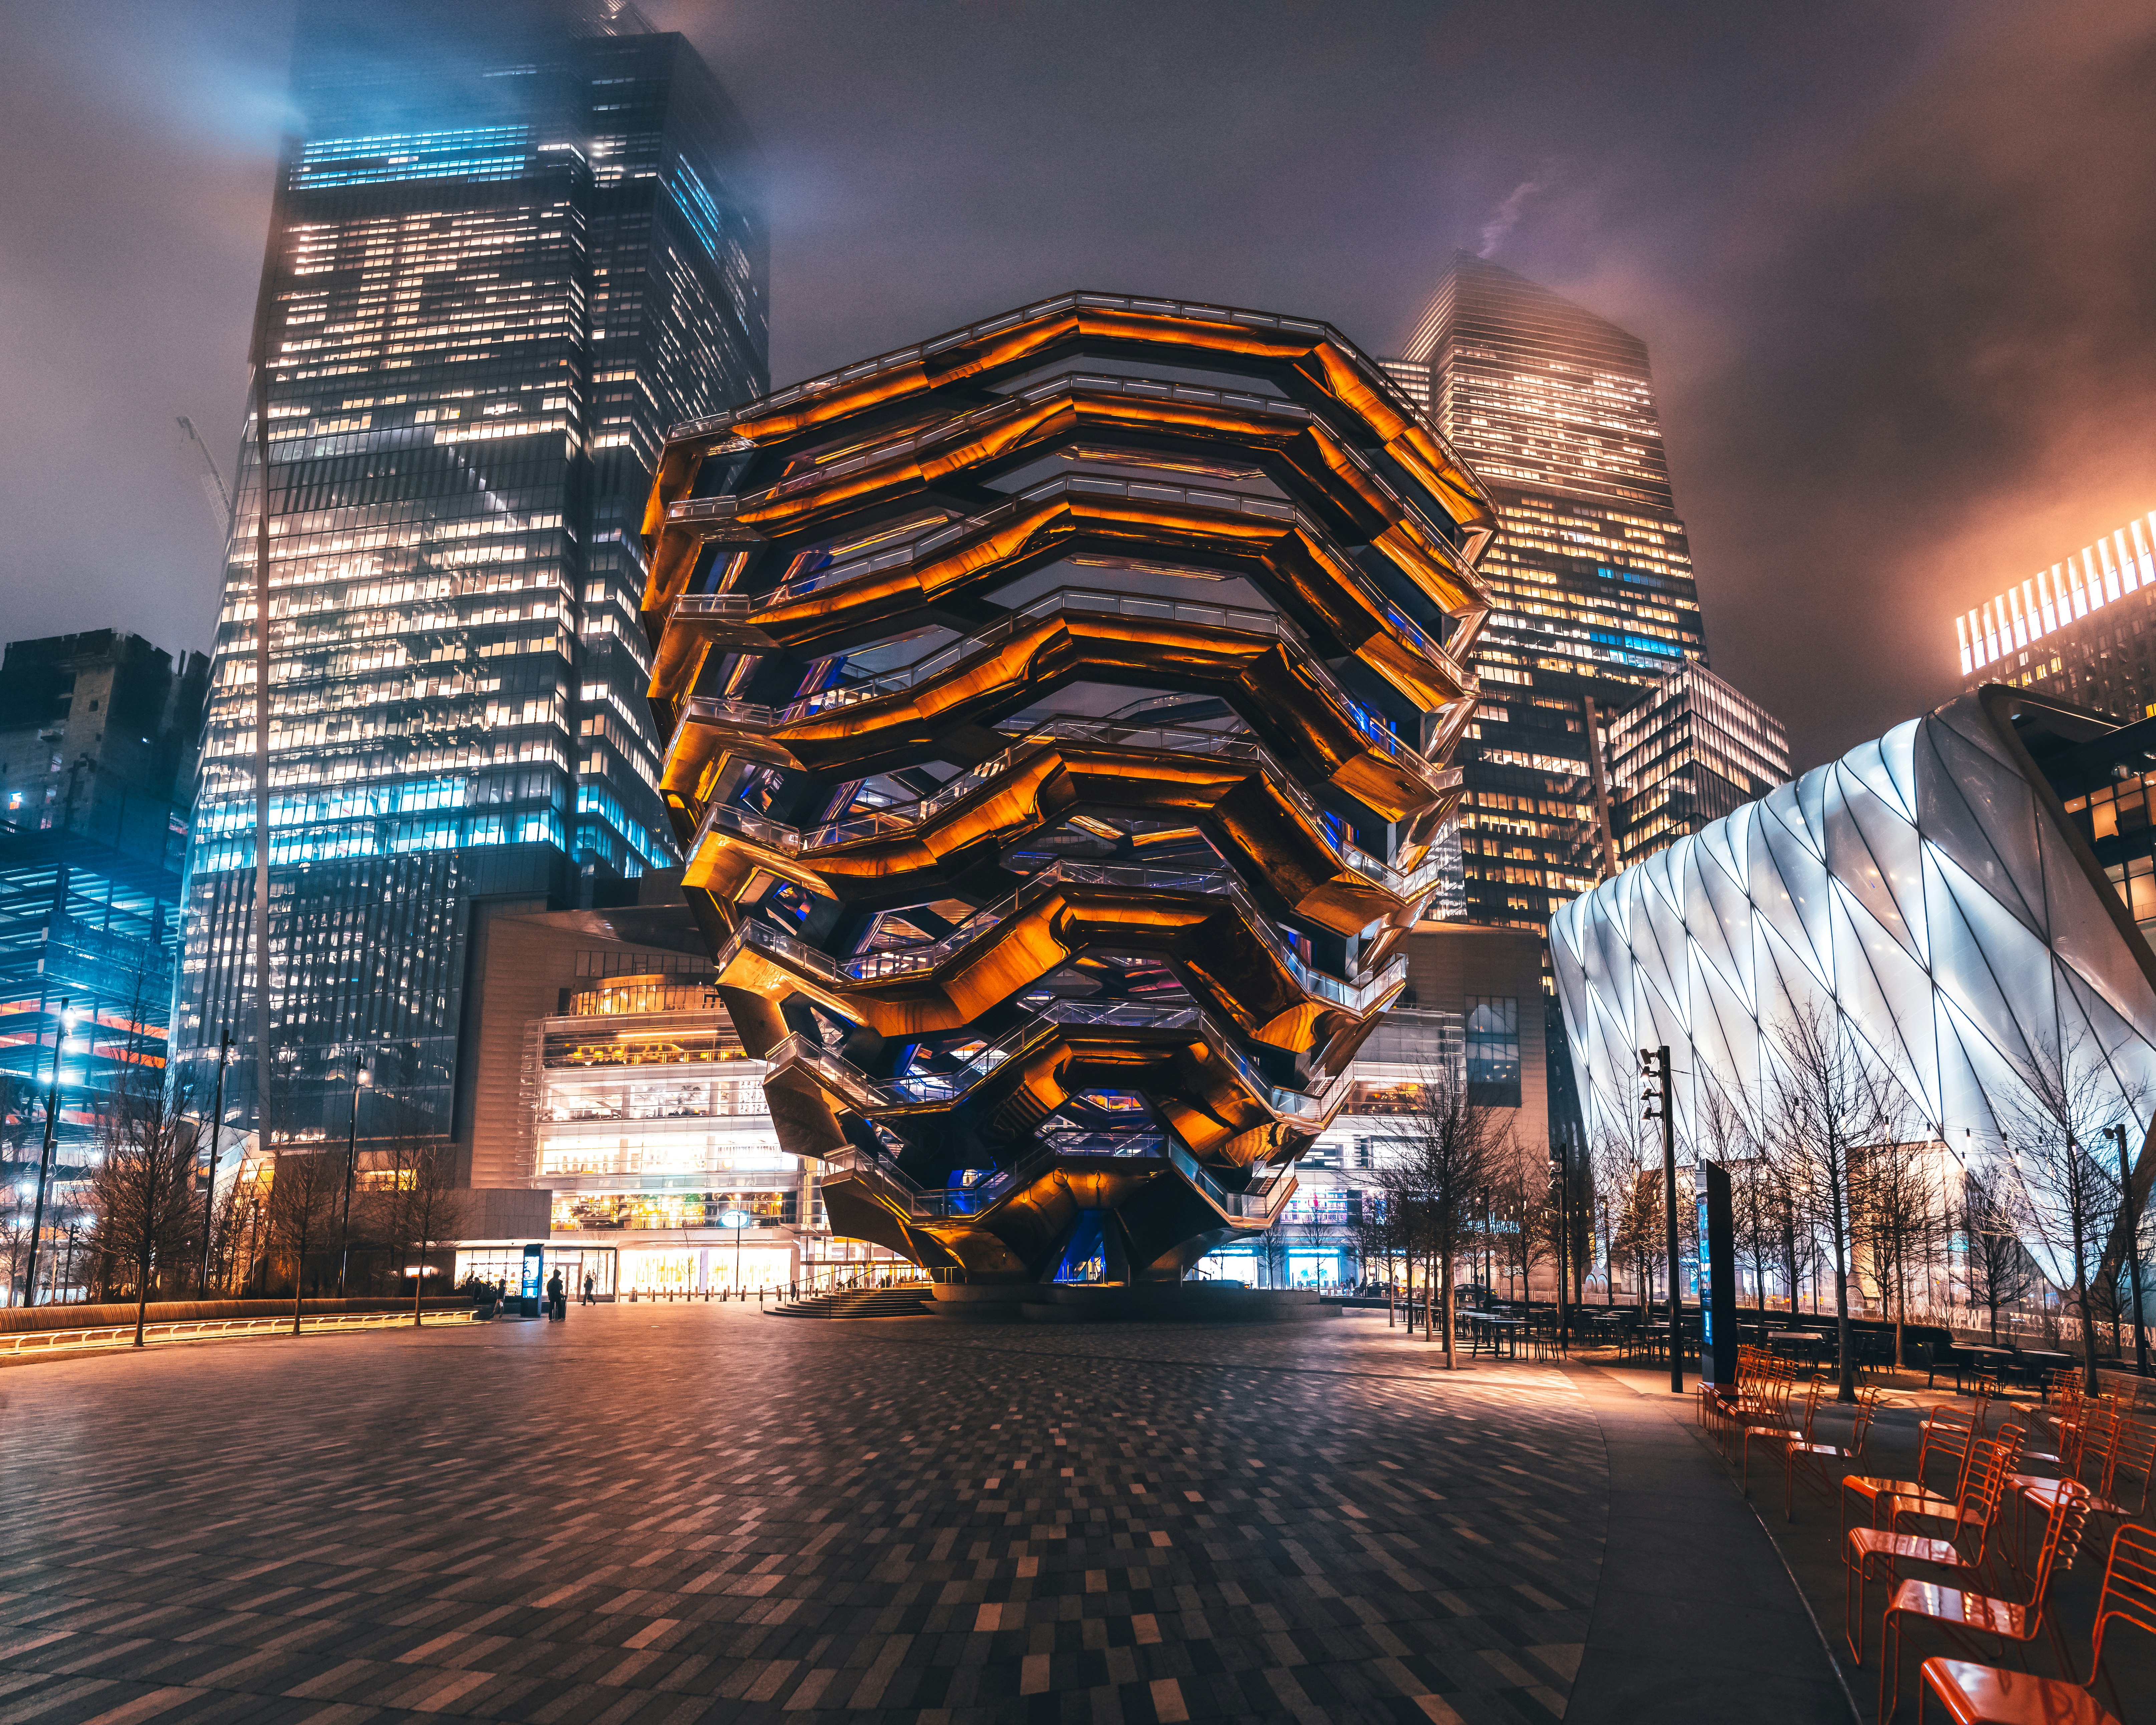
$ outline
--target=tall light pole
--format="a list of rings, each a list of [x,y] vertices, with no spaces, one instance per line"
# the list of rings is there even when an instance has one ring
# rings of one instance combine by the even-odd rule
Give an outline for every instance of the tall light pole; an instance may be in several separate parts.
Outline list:
[[[219,1060],[213,1094],[208,1161],[204,1200],[204,1245],[201,1283],[204,1299],[209,1297],[213,1245],[213,1218],[224,1081],[232,1040],[228,1027],[221,1034]]]
[[[24,1289],[24,1306],[34,1306],[36,1297],[38,1250],[55,1136],[58,1093],[62,1056],[68,1037],[73,1029],[75,1017],[66,998],[62,999],[49,1086],[45,1125],[39,1163]]]
[[[1676,1192],[1671,1055],[1667,1045],[1640,1051],[1642,1072],[1648,1086],[1642,1098],[1648,1105],[1643,1118],[1661,1122],[1665,1184],[1666,1240],[1669,1300],[1671,1387],[1673,1394],[1683,1393],[1682,1350],[1681,1328],[1681,1295],[1680,1245],[1676,1214]]]
[[[371,1082],[371,1076],[358,1067],[355,1060],[348,1133],[347,1159],[340,1230],[340,1262],[338,1297],[346,1298],[349,1222],[356,1178],[357,1117],[361,1089]]]
[[[2144,1378],[2149,1375],[2149,1358],[2143,1315],[2138,1217],[2125,1126],[2118,1124],[2106,1129],[2116,1139],[2122,1174],[2122,1200],[2126,1222],[2127,1250],[2134,1309],[2133,1326],[2138,1373]]]

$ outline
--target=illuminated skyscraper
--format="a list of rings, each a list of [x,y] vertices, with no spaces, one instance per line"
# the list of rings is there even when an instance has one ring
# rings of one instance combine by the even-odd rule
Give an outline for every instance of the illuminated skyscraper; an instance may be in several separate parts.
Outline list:
[[[1787,737],[1781,722],[1703,665],[1688,662],[1633,706],[1610,717],[1603,731],[1617,866],[1628,866],[1767,793],[1791,778]]]
[[[2124,722],[2156,716],[2156,512],[2138,517],[1956,619],[1961,675],[1966,691],[1994,681],[2044,693],[2114,714]]]
[[[1691,661],[1705,663],[1705,644],[1684,526],[1673,507],[1645,346],[1635,336],[1500,266],[1462,252],[1442,280],[1400,358],[1382,362],[1413,393],[1412,374],[1423,372],[1432,420],[1491,489],[1502,529],[1485,565],[1495,607],[1476,659],[1483,687],[1477,719],[1459,751],[1467,783],[1460,834],[1465,911],[1470,921],[1542,928],[1556,906],[1592,886],[1607,867],[1608,788],[1591,745],[1599,718]]]
[[[295,59],[300,135],[280,172],[263,289],[270,450],[272,1125],[280,1140],[343,1134],[351,1073],[364,1067],[374,1083],[360,1130],[469,1137],[470,990],[491,914],[607,902],[645,869],[675,860],[655,781],[660,752],[644,696],[649,655],[637,619],[644,575],[637,531],[664,429],[766,388],[766,244],[747,140],[722,92],[690,46],[617,5],[531,5],[498,12],[381,3],[306,8]],[[250,418],[216,650],[193,851],[178,1037],[200,1051],[234,1032],[238,1117],[254,1119],[255,1012],[248,952],[254,889],[254,582],[260,472]]]

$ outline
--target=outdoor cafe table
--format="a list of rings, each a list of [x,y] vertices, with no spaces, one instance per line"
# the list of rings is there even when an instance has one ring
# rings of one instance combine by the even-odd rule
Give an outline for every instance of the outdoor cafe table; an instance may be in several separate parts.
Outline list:
[[[1517,1357],[1518,1332],[1525,1327],[1525,1320],[1484,1313],[1467,1314],[1471,1327],[1471,1357],[1480,1352],[1486,1340],[1494,1359],[1498,1357],[1501,1343],[1507,1357]]]
[[[1810,1331],[1784,1331],[1768,1332],[1768,1341],[1779,1352],[1788,1350],[1803,1350],[1815,1357],[1827,1339],[1822,1333]]]

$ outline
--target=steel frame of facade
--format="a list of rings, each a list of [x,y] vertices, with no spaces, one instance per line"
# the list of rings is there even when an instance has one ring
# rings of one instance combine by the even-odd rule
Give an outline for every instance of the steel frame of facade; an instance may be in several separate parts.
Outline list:
[[[1702,1099],[1712,1089],[1753,1121],[1771,1092],[1778,1030],[1795,1015],[1825,1013],[1901,1094],[1906,1119],[1959,1159],[2012,1155],[2016,1120],[2042,1111],[2031,1089],[2087,1065],[2092,1091],[2134,1127],[2137,1208],[2147,1203],[2156,1167],[2156,956],[2099,847],[2066,798],[2132,766],[2135,788],[2156,745],[2156,719],[2130,727],[2064,702],[1992,684],[1902,725],[1674,844],[1563,907],[1551,926],[1551,957],[1589,1130],[1631,1140],[1639,1109],[1639,1050],[1666,1045],[1672,1050],[1679,1140],[1695,1145]],[[2074,1276],[2041,1240],[2025,1242],[2062,1285]],[[2105,1246],[2105,1275],[2116,1271],[2127,1244],[2121,1227]]]
[[[714,948],[719,988],[748,1053],[769,1063],[768,1096],[783,1147],[821,1161],[831,1225],[947,1274],[1018,1280],[1057,1275],[1081,1236],[1105,1280],[1174,1277],[1220,1240],[1269,1227],[1295,1186],[1291,1166],[1347,1098],[1349,1060],[1405,979],[1395,951],[1439,884],[1430,849],[1459,793],[1447,757],[1476,705],[1468,658],[1489,606],[1476,568],[1496,519],[1481,485],[1379,369],[1327,325],[1213,306],[1081,292],[1039,303],[677,429],[668,440],[644,524],[654,716],[669,742],[661,785],[687,857],[685,886]]]

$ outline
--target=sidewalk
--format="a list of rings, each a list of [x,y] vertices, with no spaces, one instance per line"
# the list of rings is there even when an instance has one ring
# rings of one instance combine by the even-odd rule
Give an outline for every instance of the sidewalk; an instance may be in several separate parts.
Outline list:
[[[1601,1423],[1609,1460],[1609,1522],[1601,1583],[1592,1615],[1588,1647],[1565,1717],[1568,1725],[1655,1720],[1661,1725],[1721,1725],[1740,1717],[1753,1725],[1851,1725],[1854,1703],[1778,1547],[1710,1447],[1696,1437],[1690,1399],[1672,1396],[1661,1375],[1575,1365],[1568,1373]]]

